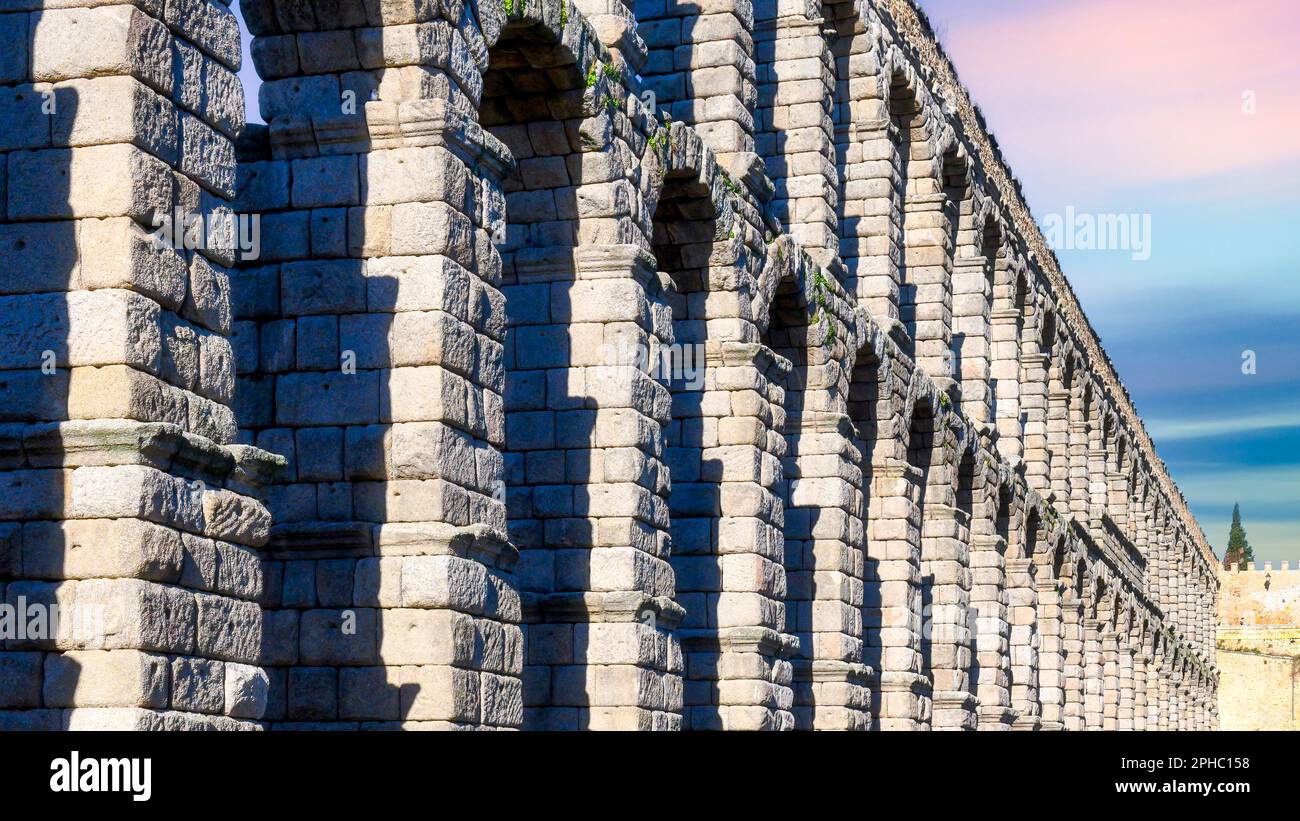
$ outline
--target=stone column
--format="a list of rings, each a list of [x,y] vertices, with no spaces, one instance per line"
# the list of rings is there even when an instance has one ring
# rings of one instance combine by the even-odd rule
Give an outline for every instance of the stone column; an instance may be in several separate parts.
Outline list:
[[[1182,686],[1182,676],[1175,670],[1170,670],[1169,683],[1166,688],[1167,707],[1166,709],[1167,715],[1164,729],[1174,731],[1183,729],[1182,724],[1183,705],[1180,690]]]
[[[1177,717],[1178,715],[1177,728],[1181,731],[1188,731],[1194,729],[1194,724],[1192,720],[1193,703],[1192,696],[1192,688],[1188,674],[1184,673],[1181,681],[1178,686]]]
[[[1092,446],[1088,452],[1090,500],[1088,512],[1088,519],[1091,532],[1100,533],[1102,526],[1102,517],[1107,511],[1107,501],[1109,486],[1106,477],[1105,464],[1106,452],[1100,448],[1100,433],[1092,431]]]
[[[901,460],[872,464],[867,547],[866,595],[863,618],[867,663],[878,671],[872,702],[876,726],[882,730],[919,729],[927,724],[930,717],[927,681],[921,676],[921,632],[920,515],[916,500],[922,491],[920,471]]]
[[[1127,636],[1122,636],[1122,640],[1118,640],[1118,660],[1119,664],[1118,687],[1117,729],[1123,731],[1132,731],[1134,727],[1134,720],[1136,697],[1134,651],[1127,641]]]
[[[1070,476],[1071,472],[1070,449],[1070,433],[1071,397],[1070,390],[1063,384],[1060,370],[1065,366],[1054,360],[1049,370],[1050,378],[1048,395],[1047,446],[1050,452],[1050,491],[1055,509],[1061,514],[1070,512]]]
[[[670,112],[672,118],[693,126],[707,146],[724,158],[736,152],[754,152],[754,109],[757,99],[756,69],[753,57],[753,0],[734,0],[707,10],[685,3],[666,3],[661,0],[639,0],[636,4],[636,31],[648,48],[648,59],[641,71],[644,89],[654,92],[658,106]]]
[[[990,375],[995,386],[996,426],[998,437],[996,445],[999,454],[1006,460],[1014,464],[1021,458],[1023,451],[1023,434],[1021,422],[1020,347],[1020,328],[1023,321],[1023,311],[1004,291],[1011,290],[1014,297],[1015,282],[995,286],[995,310],[990,314],[992,361]]]
[[[1158,638],[1154,653],[1148,668],[1147,679],[1148,702],[1147,717],[1147,729],[1152,730],[1162,730],[1167,729],[1165,714],[1166,710],[1167,692],[1165,682],[1164,654]]]
[[[1008,730],[1014,717],[1011,711],[1010,682],[1010,630],[1008,622],[1006,584],[1004,565],[1005,539],[999,535],[978,535],[972,537],[971,554],[972,576],[971,607],[976,613],[975,624],[974,666],[979,671],[974,690],[978,700],[978,730]]]
[[[830,158],[835,157],[835,135],[832,111],[835,100],[834,66],[822,20],[793,5],[763,3],[759,6],[754,27],[754,51],[757,65],[756,152],[764,160],[775,189],[771,212],[794,240],[806,251],[816,264],[842,280],[836,207],[840,179]]]
[[[1018,558],[1006,560],[1009,607],[1012,705],[1018,714],[1015,723],[1017,729],[1037,729],[1041,720],[1038,686],[1039,653],[1037,628],[1038,618],[1033,558]]]
[[[926,483],[919,498],[921,603],[922,610],[921,673],[928,678],[935,711],[934,727],[949,729],[973,729],[975,722],[974,698],[969,687],[971,635],[968,621],[970,579],[968,545],[969,510],[957,510],[958,463],[961,448],[948,416],[942,413],[930,419],[913,423],[909,441],[910,458],[924,468],[920,478]]]
[[[1107,474],[1109,489],[1108,496],[1110,517],[1121,533],[1125,533],[1129,495],[1128,478],[1126,474],[1121,472],[1112,471]]]
[[[1082,522],[1089,522],[1091,497],[1089,451],[1089,436],[1091,424],[1086,418],[1086,410],[1084,406],[1083,376],[1076,374],[1071,393],[1068,452],[1069,456],[1069,508],[1073,516]]]
[[[6,112],[0,138],[7,169],[7,207],[0,206],[6,271],[0,283],[0,577],[0,595],[23,619],[27,637],[7,641],[0,699],[0,729],[254,729],[267,706],[267,677],[259,665],[262,637],[260,549],[267,541],[271,518],[257,494],[282,460],[236,442],[230,277],[238,234],[228,203],[235,186],[234,139],[243,125],[239,32],[234,14],[222,3],[195,0],[174,4],[9,3],[1,17]]]
[[[1073,592],[1069,592],[1063,611],[1063,636],[1062,647],[1064,658],[1063,676],[1064,694],[1063,718],[1065,729],[1076,731],[1086,729],[1085,710],[1085,646],[1082,622],[1083,618],[1083,606]]]
[[[1050,459],[1047,434],[1047,393],[1046,378],[1047,356],[1038,352],[1036,342],[1026,342],[1022,348],[1021,369],[1020,409],[1024,420],[1024,461],[1026,465],[1025,478],[1030,488],[1045,496],[1050,492]]]
[[[1103,701],[1103,717],[1102,730],[1118,730],[1120,670],[1118,640],[1118,633],[1108,625],[1103,627],[1099,635],[1102,657]]]
[[[991,332],[990,317],[992,261],[981,255],[961,256],[954,266],[952,281],[953,295],[953,333],[956,344],[959,369],[956,376],[961,382],[962,411],[969,420],[979,423],[992,421],[993,398],[991,384]]]
[[[484,90],[489,37],[502,20],[480,21],[453,8],[336,9],[330,14],[293,16],[274,0],[244,0],[241,6],[252,35],[266,132],[243,146],[240,201],[264,214],[268,239],[261,257],[243,260],[240,346],[250,366],[241,373],[240,413],[261,444],[286,450],[291,464],[270,499],[277,518],[266,598],[278,721],[292,727],[520,728],[524,720],[522,604],[513,570],[519,552],[507,539],[507,494],[506,424],[507,309],[499,244],[528,231],[522,223],[506,231],[506,195],[517,161],[533,159],[517,142],[518,156],[475,120],[481,110],[500,110],[500,90]]]
[[[869,728],[869,669],[862,664],[863,556],[862,522],[854,514],[862,509],[861,474],[856,464],[861,455],[850,444],[853,434],[847,415],[813,409],[812,390],[829,386],[812,384],[828,365],[807,368],[803,409],[787,417],[786,439],[791,449],[783,463],[783,473],[789,483],[784,533],[789,590],[787,604],[791,611],[793,629],[800,642],[800,653],[795,662],[795,725],[801,729],[865,730]]]
[[[1135,693],[1134,698],[1133,730],[1138,731],[1144,731],[1148,729],[1149,684],[1148,673],[1151,663],[1151,657],[1145,648],[1140,648],[1134,656],[1134,668],[1133,672]]]
[[[1099,625],[1096,619],[1085,618],[1083,622],[1084,646],[1084,727],[1089,730],[1099,730],[1103,728],[1104,705],[1103,683],[1103,660]]]
[[[971,649],[971,633],[969,625],[969,597],[970,577],[968,548],[965,542],[965,514],[935,499],[928,499],[925,508],[922,560],[922,575],[931,585],[928,644],[930,651],[934,706],[933,729],[974,729],[976,725],[975,699],[969,688]],[[939,465],[931,466],[932,475],[939,470]]]
[[[949,220],[947,210],[948,198],[936,178],[908,171],[909,192],[904,209],[904,234],[903,271],[900,295],[900,317],[912,340],[917,368],[937,380],[940,390],[946,390],[952,379],[951,348],[952,326],[951,260],[952,254]],[[923,167],[928,160],[918,158],[915,151],[928,149],[928,144],[914,145],[911,169]]]
[[[1193,563],[1195,568],[1192,574],[1189,606],[1191,639],[1193,646],[1204,654],[1206,643],[1205,627],[1203,617],[1206,611],[1206,604],[1204,592],[1204,575],[1200,567],[1201,561],[1197,555]]]
[[[650,307],[658,282],[652,257],[636,246],[584,246],[574,250],[571,273],[551,258],[513,260],[519,288],[542,285],[551,314],[547,325],[519,327],[513,343],[514,373],[520,380],[545,377],[546,409],[512,408],[509,468],[514,479],[525,471],[518,498],[519,532],[529,533],[528,573],[549,575],[549,587],[529,596],[530,645],[545,653],[550,697],[536,719],[549,729],[678,729],[682,704],[682,658],[673,632],[685,613],[672,598],[675,584],[669,558],[668,474],[662,462],[664,431],[670,421],[669,391],[624,352],[649,351],[651,357],[673,338],[667,315]],[[546,342],[557,332],[576,340],[568,354]],[[740,453],[733,456],[742,470],[751,461]],[[534,458],[538,473],[527,477],[528,458]],[[565,484],[552,485],[563,464]],[[719,612],[718,620],[740,618],[739,614]],[[572,656],[549,655],[571,646]]]
[[[903,203],[907,163],[893,137],[895,127],[890,119],[889,100],[865,98],[853,103],[853,124],[843,138],[837,133],[845,161],[843,173],[840,253],[846,269],[846,286],[868,313],[887,325],[898,321],[900,298],[900,266],[903,244]],[[878,59],[871,51],[861,52],[859,48],[869,48],[870,37],[854,37],[854,52],[848,61],[854,75],[879,73]],[[867,76],[849,82],[865,84],[875,94],[876,77]]]
[[[774,356],[766,346],[733,340],[708,345],[704,390],[697,398],[681,393],[674,397],[674,431],[665,457],[672,471],[673,559],[679,601],[687,613],[680,632],[686,664],[685,723],[689,729],[783,730],[794,727],[791,656],[798,641],[785,633],[786,614],[781,501],[775,491],[785,439],[773,425],[779,418],[790,361]],[[761,430],[764,436],[723,443],[723,425],[736,431]]]
[[[1039,698],[1042,708],[1042,730],[1060,730],[1065,728],[1065,668],[1066,654],[1063,630],[1063,608],[1061,603],[1060,582],[1050,576],[1050,572],[1040,568],[1040,572],[1050,577],[1038,579],[1035,584],[1037,591],[1037,624],[1039,643]]]

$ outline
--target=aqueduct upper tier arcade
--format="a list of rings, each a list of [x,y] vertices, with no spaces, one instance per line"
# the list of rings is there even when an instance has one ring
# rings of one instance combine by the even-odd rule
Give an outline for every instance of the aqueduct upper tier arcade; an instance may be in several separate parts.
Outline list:
[[[242,0],[265,125],[244,125],[240,27],[224,0],[3,0],[0,7],[0,594],[6,604],[65,614],[56,630],[5,637],[0,655],[0,728],[1202,729],[1216,726],[1215,561],[953,68],[911,0]]]

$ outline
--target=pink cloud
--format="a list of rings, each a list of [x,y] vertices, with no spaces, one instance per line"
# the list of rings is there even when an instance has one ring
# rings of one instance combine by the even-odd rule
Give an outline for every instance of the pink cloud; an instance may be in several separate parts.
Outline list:
[[[1300,37],[1300,7],[1292,0],[1240,0],[1227,10],[1218,0],[1093,0],[1045,4],[1031,11],[999,9],[992,2],[987,13],[949,25],[945,45],[977,102],[985,109],[1014,167],[1025,176],[1049,173],[1054,163],[1070,166],[1070,177],[1112,186],[1177,180],[1241,171],[1265,173],[1300,156],[1300,62],[1295,56]],[[1243,113],[1244,94],[1253,94],[1255,114]]]

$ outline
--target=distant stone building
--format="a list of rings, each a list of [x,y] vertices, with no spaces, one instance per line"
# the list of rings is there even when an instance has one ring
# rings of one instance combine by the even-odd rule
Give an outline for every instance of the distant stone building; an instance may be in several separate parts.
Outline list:
[[[1222,728],[1230,730],[1300,730],[1300,569],[1291,569],[1289,562],[1267,563],[1245,570],[1220,570],[1218,646],[1221,671],[1220,705]]]
[[[1184,729],[1216,726],[1215,560],[953,68],[912,2],[489,0],[243,0],[266,126],[244,128],[238,24],[223,0],[11,0],[0,11],[0,255],[0,592],[6,604],[94,616],[62,621],[56,634],[7,636],[0,657],[0,728],[1072,729]]]

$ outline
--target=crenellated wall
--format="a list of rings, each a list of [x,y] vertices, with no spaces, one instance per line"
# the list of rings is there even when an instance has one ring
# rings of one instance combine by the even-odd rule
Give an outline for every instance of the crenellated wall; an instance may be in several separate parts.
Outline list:
[[[265,125],[237,123],[238,31],[218,0],[31,3],[0,14],[0,35],[15,60],[0,62],[5,194],[0,249],[20,275],[0,285],[0,434],[4,439],[0,582],[5,597],[57,595],[89,580],[141,639],[124,644],[148,672],[131,679],[90,665],[64,687],[89,638],[34,648],[6,641],[0,660],[0,726],[82,726],[83,708],[134,707],[132,716],[223,715],[266,728],[1202,730],[1216,726],[1215,560],[1035,224],[1012,176],[919,10],[908,0],[640,2],[243,0]],[[148,240],[164,207],[223,213],[227,203],[261,229],[258,248],[167,250]],[[57,532],[106,551],[117,537],[86,522],[108,518],[184,532],[134,564],[79,563],[44,536]],[[198,603],[198,643],[161,644],[135,589]],[[248,613],[238,652],[204,639],[204,613]],[[95,472],[139,473],[152,490],[131,510],[87,501],[127,487]],[[103,18],[89,47],[73,47],[72,19]],[[60,114],[37,113],[51,90]]]

